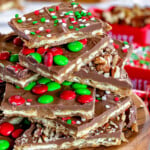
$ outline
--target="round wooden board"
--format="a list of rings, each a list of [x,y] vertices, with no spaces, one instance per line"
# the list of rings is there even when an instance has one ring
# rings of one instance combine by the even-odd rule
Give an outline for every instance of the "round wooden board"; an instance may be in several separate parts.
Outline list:
[[[87,148],[82,150],[150,150],[150,141],[149,143],[150,135],[150,126],[149,113],[144,103],[137,95],[133,94],[132,97],[132,98],[134,102],[137,107],[137,117],[139,129],[139,131],[140,132],[136,133],[128,139],[128,143],[123,143],[119,146],[107,147],[91,148]]]

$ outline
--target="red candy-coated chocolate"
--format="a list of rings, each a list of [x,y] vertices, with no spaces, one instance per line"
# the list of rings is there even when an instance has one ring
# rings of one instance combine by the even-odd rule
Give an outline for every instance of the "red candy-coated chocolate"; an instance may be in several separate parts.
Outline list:
[[[34,47],[33,49],[26,48],[28,47],[23,47],[22,52],[23,55],[27,55],[31,53],[34,53],[35,51]]]
[[[10,56],[10,53],[8,52],[1,52],[0,55],[0,60],[8,60]]]
[[[60,98],[66,100],[71,100],[75,98],[76,97],[76,93],[74,91],[68,90],[69,91],[64,91],[60,94]]]
[[[43,93],[47,92],[48,88],[48,86],[43,84],[39,84],[35,86],[32,90],[33,93],[38,94],[45,94]]]
[[[120,48],[118,47],[120,46],[115,43],[113,43],[114,48],[116,49]]]
[[[53,63],[53,54],[51,52],[47,52],[44,57],[44,63],[47,67],[51,67]]]
[[[13,138],[17,138],[22,134],[24,130],[22,129],[17,129],[13,131],[11,135],[12,135]]]
[[[42,54],[43,54],[48,50],[43,47],[41,47],[37,49],[37,53]]]
[[[115,97],[114,99],[115,101],[119,101],[119,97]]]
[[[0,127],[0,134],[4,136],[9,136],[13,131],[14,130],[14,126],[12,124],[5,122],[1,124]]]
[[[23,46],[23,41],[18,37],[14,39],[13,42],[16,46]]]
[[[10,97],[9,97],[8,101],[13,105],[18,105],[16,106],[21,105],[25,103],[25,99],[19,95],[15,95]]]
[[[52,56],[61,55],[63,54],[63,49],[59,47],[54,47],[52,48],[51,48],[47,51],[50,52],[54,55]]]
[[[125,54],[126,53],[128,52],[128,49],[126,48],[122,50]]]
[[[93,97],[89,95],[81,95],[83,96],[79,96],[77,100],[79,101],[77,102],[83,103],[81,104],[92,102],[93,101]]]
[[[83,39],[79,41],[84,45],[88,44],[87,43],[87,39]]]

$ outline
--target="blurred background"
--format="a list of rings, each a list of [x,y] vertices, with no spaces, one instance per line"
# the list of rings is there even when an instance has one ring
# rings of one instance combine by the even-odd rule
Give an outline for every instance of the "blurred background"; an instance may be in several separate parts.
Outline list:
[[[77,0],[82,3],[83,7],[84,7],[90,11],[96,16],[106,21],[112,25],[112,31],[108,33],[114,38],[132,43],[134,50],[131,56],[128,60],[125,68],[129,75],[131,79],[133,84],[134,92],[140,96],[146,104],[150,110],[150,0]],[[42,7],[52,4],[52,0],[0,0],[0,33],[7,33],[12,32],[8,25],[8,21],[17,14],[23,15],[25,13],[36,10]]]

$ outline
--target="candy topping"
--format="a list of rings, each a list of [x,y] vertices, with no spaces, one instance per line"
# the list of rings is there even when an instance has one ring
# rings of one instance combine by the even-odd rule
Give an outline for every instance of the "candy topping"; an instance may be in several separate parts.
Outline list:
[[[25,99],[19,95],[13,95],[15,96],[11,96],[8,100],[12,105],[18,105],[16,106],[21,105],[25,103]]]
[[[67,45],[67,46],[69,50],[69,51],[74,52],[79,52],[81,49],[82,51],[83,45],[81,42],[77,41],[73,42],[72,42]]]
[[[60,98],[66,100],[71,100],[75,98],[76,96],[75,92],[70,90],[66,91],[64,91],[60,94]]]
[[[40,97],[39,96],[38,101],[39,103],[44,104],[52,103],[54,99],[53,100],[53,96],[48,95],[44,95]]]
[[[54,48],[50,48],[48,51],[52,53],[54,55],[52,56],[61,55],[63,54],[63,49],[59,47],[52,47]]]
[[[17,138],[22,134],[24,130],[22,129],[17,129],[13,131],[11,135],[12,135],[13,138]]]
[[[58,55],[54,56],[54,63],[57,65],[64,66],[68,64],[68,58],[62,55]]]
[[[10,56],[10,53],[8,52],[4,52],[6,51],[0,53],[0,60],[8,60]]]
[[[32,90],[33,93],[38,94],[45,94],[43,93],[47,92],[48,88],[48,86],[44,84],[38,84],[40,85],[36,85]]]
[[[7,150],[8,149],[10,145],[8,141],[6,140],[0,140],[0,149],[3,150]]]
[[[53,63],[53,54],[51,52],[47,52],[47,53],[44,57],[44,63],[47,67],[51,67]]]
[[[42,59],[42,56],[38,53],[34,52],[36,53],[31,53],[27,56],[32,56],[32,58],[33,58],[39,63],[41,63]]]
[[[7,122],[3,122],[5,123],[0,124],[0,134],[4,136],[8,136],[13,132],[14,128],[15,127],[11,124]]]
[[[55,82],[51,82],[47,84],[48,88],[48,91],[53,91],[57,90],[61,88],[61,85],[59,83]]]
[[[83,96],[79,96],[77,99],[77,101],[83,104],[88,103],[93,101],[93,97],[89,95],[81,95]]]

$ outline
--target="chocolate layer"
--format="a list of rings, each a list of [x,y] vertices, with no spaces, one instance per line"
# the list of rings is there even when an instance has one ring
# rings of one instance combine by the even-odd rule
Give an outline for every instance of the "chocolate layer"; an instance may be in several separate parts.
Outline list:
[[[3,109],[5,115],[10,116],[19,115],[17,116],[32,117],[52,118],[68,116],[81,116],[87,119],[91,119],[93,116],[94,112],[95,96],[95,92],[94,88],[88,87],[84,90],[88,90],[89,96],[94,100],[90,101],[92,100],[86,102],[87,98],[83,98],[85,101],[85,103],[81,103],[78,99],[86,94],[82,93],[84,94],[82,96],[77,93],[75,88],[73,90],[72,85],[68,86],[62,85],[57,85],[57,87],[60,86],[60,88],[52,90],[45,91],[45,93],[37,94],[36,94],[34,89],[34,93],[33,91],[34,87],[29,91],[25,91],[24,89],[16,89],[15,85],[7,84],[6,87],[5,96],[2,103],[2,111]],[[70,98],[72,99],[66,99],[60,96],[65,91],[69,91],[68,90],[74,93],[76,95]],[[50,96],[51,100],[44,98],[41,103],[40,99],[38,98],[45,95]],[[19,100],[17,102],[17,100],[18,95],[21,98],[23,98],[23,103],[21,100],[21,105],[17,105]],[[42,87],[39,86],[43,86],[43,84],[38,84],[38,81],[35,86],[35,87],[38,86],[38,88],[36,88],[36,90],[40,89],[42,92]],[[17,96],[14,102],[10,103],[9,100],[11,96]],[[44,88],[49,84],[53,83],[52,84],[50,88],[54,87],[55,82],[49,81],[50,82],[46,85],[44,85]]]
[[[10,33],[12,34],[5,34],[7,35],[0,34],[0,78],[5,81],[12,83],[14,83],[19,86],[24,87],[30,82],[37,79],[39,75],[34,73],[23,67],[19,65],[18,59],[17,58],[15,62],[14,60],[12,61],[10,60],[13,55],[18,55],[21,49],[22,49],[22,45],[23,43],[17,46],[13,42],[17,36],[15,33]],[[3,54],[4,55],[8,55],[8,57],[4,58]]]
[[[132,47],[131,46],[120,41],[114,40],[116,41],[111,41],[110,45],[106,48],[101,51],[100,55],[95,58],[87,65],[82,67],[80,71],[76,72],[71,75],[69,80],[71,81],[78,82],[85,84],[87,84],[96,88],[104,90],[109,90],[118,94],[122,96],[127,96],[131,94],[132,85],[125,71],[123,70],[126,59],[129,57],[132,51]]]
[[[81,7],[79,3],[73,2],[62,2],[62,3],[56,6],[46,7],[24,15],[23,17],[17,16],[9,22],[9,24],[12,28],[20,37],[24,39],[25,45],[30,48],[37,48],[43,46],[54,46],[64,44],[89,37],[95,37],[95,35],[102,35],[107,31],[111,29],[111,27],[107,24],[96,18],[90,13],[86,10]]]
[[[122,98],[119,96],[109,92],[109,91],[96,90],[96,94],[95,113],[94,118],[90,120],[88,120],[82,117],[72,117],[68,115],[67,117],[59,118],[52,120],[41,118],[33,118],[32,121],[44,124],[44,126],[49,126],[65,132],[75,137],[82,137],[88,134],[90,130],[94,130],[99,127],[103,126],[104,124],[108,122],[108,121],[111,117],[115,117],[122,113],[132,105],[132,101],[130,97],[126,97]],[[59,124],[58,128],[56,125],[56,124]]]
[[[55,64],[52,60],[53,64],[50,67],[46,65],[45,66],[44,60],[46,56],[47,53],[51,52],[51,48],[46,50],[41,56],[43,61],[39,63],[40,62],[38,62],[30,56],[28,55],[24,55],[22,50],[19,56],[20,64],[26,67],[35,72],[40,74],[45,77],[51,78],[51,79],[60,83],[61,83],[65,80],[67,80],[69,75],[73,73],[75,71],[79,71],[81,67],[87,64],[88,63],[106,47],[109,41],[109,38],[105,35],[101,37],[91,38],[93,39],[88,38],[87,40],[87,44],[83,46],[82,50],[75,52],[70,51],[67,47],[67,45],[60,45],[59,48],[62,48],[63,53],[62,55],[68,58],[69,63],[63,66],[62,66]],[[35,52],[39,51],[37,50],[39,49],[35,49]],[[53,49],[57,48],[58,47],[53,47]],[[76,46],[77,45],[73,46],[76,47]]]
[[[123,125],[124,122],[121,117],[118,116],[119,119],[115,118],[109,120],[109,122],[102,127],[100,127],[96,130],[90,131],[86,138],[80,139],[74,139],[67,135],[66,135],[62,132],[58,132],[56,131],[52,128],[44,127],[39,124],[37,125],[33,124],[33,125],[30,129],[26,131],[22,137],[17,139],[16,141],[15,150],[22,150],[26,149],[27,150],[31,148],[34,148],[35,150],[42,149],[46,150],[51,149],[73,149],[78,148],[93,147],[97,147],[101,145],[108,146],[116,145],[120,145],[123,138],[123,134],[122,131],[124,124]]]

